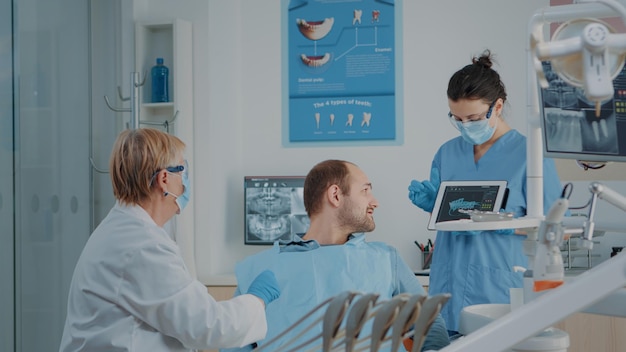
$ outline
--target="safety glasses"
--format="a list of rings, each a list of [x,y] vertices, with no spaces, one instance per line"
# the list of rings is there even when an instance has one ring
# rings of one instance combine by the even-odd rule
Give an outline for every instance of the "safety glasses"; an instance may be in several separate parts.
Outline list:
[[[188,163],[185,159],[183,165],[171,166],[163,168],[167,171],[167,172],[179,174],[177,173],[188,173]],[[161,169],[154,172],[150,180],[150,184],[151,186],[157,174],[158,174]]]
[[[468,120],[467,122],[472,122],[482,120],[483,116],[487,119],[489,119],[490,118],[494,107],[497,100],[490,105],[488,110],[485,112],[469,119]],[[464,122],[461,118],[454,115],[450,112],[448,112],[448,116],[454,126],[456,122]]]
[[[187,172],[188,172],[188,164],[187,160],[184,160],[184,165],[181,165],[166,167],[165,170],[172,173]],[[159,171],[155,172],[158,173],[158,172]]]

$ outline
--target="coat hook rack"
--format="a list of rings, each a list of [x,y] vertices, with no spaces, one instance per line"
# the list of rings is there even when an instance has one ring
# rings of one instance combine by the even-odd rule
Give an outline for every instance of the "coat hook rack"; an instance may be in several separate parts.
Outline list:
[[[105,174],[109,172],[108,170],[99,168],[96,166],[92,156],[90,156],[89,159],[91,165],[94,170],[99,173]]]
[[[131,100],[131,108],[121,108],[113,107],[110,102],[108,96],[105,95],[104,98],[107,107],[113,111],[118,112],[131,112],[130,125],[133,129],[138,128],[139,114],[139,106],[138,101],[139,91],[138,93],[139,87],[145,83],[145,73],[144,78],[140,83],[139,78],[139,74],[136,72],[131,72],[131,97],[123,97],[120,86],[117,86],[117,89],[119,97],[122,101],[126,101]],[[108,170],[96,166],[92,156],[90,156],[89,159],[91,165],[96,172],[103,173],[108,173]]]
[[[130,107],[126,108],[114,107],[110,102],[108,96],[104,95],[104,99],[107,106],[110,110],[117,112],[130,112],[130,117],[129,128],[136,129],[141,125],[161,126],[169,134],[169,127],[176,119],[179,113],[179,110],[176,111],[171,119],[162,122],[148,121],[141,121],[140,118],[139,90],[145,83],[147,75],[147,71],[144,71],[143,77],[140,81],[139,72],[131,72],[130,83],[130,96],[124,97],[120,86],[117,86],[118,97],[122,101],[130,101]],[[103,173],[108,173],[108,170],[96,166],[92,156],[89,157],[91,165],[96,172]]]
[[[131,99],[131,97],[130,96],[126,97],[124,97],[122,93],[121,86],[118,85],[117,87],[118,97],[123,101],[127,101]],[[147,71],[144,71],[144,74],[143,79],[139,85],[139,86],[143,86],[145,83],[145,82],[147,75]],[[131,73],[131,81],[133,81],[134,77],[133,73],[135,72]],[[131,92],[133,88],[134,90],[134,82],[132,87],[131,85]],[[108,97],[105,96],[105,100],[108,102]],[[106,104],[110,107],[112,107],[108,104]]]
[[[139,88],[144,85],[146,80],[147,71],[144,71],[143,79],[140,81],[138,72],[131,72],[131,94],[128,98],[123,96],[120,86],[117,87],[119,98],[123,101],[131,101],[130,108],[123,108],[113,107],[105,94],[104,98],[107,106],[110,109],[117,112],[131,112],[129,127],[136,130],[141,125],[147,125],[160,126],[165,129],[168,134],[169,132],[169,126],[177,118],[179,111],[176,111],[171,120],[165,120],[164,122],[142,121],[140,119]]]
[[[144,76],[144,80],[140,81],[138,72],[131,72],[131,77],[130,81],[131,87],[131,93],[130,97],[126,98],[122,96],[121,91],[118,85],[118,93],[123,101],[126,101],[130,99],[132,105],[128,108],[121,108],[113,107],[110,103],[108,98],[105,94],[104,98],[107,106],[112,110],[118,112],[131,112],[130,121],[130,128],[135,129],[139,128],[139,115],[140,111],[139,106],[139,90],[141,86],[145,83],[145,73]]]
[[[176,119],[179,113],[179,109],[178,111],[177,109],[174,115],[170,121],[166,120],[163,122],[144,121],[140,121],[141,126],[142,125],[147,125],[160,126],[165,129],[168,134],[169,132],[169,127]]]

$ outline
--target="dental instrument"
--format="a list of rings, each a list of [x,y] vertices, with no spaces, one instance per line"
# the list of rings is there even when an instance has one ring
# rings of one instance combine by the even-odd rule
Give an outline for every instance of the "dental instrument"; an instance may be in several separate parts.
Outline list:
[[[373,293],[367,293],[358,299],[354,304],[349,313],[344,331],[345,335],[343,342],[345,345],[345,352],[352,352],[357,339],[369,314],[370,311],[376,303],[377,299],[379,298],[379,294]]]
[[[392,326],[402,307],[407,301],[406,296],[402,295],[399,295],[386,302],[378,312],[374,318],[371,335],[370,350],[372,352],[378,352],[388,331]]]
[[[345,292],[338,295],[330,304],[324,316],[322,333],[323,341],[322,346],[324,351],[329,351],[336,336],[340,326],[351,302],[357,293],[353,292]]]
[[[312,309],[306,314],[288,328],[270,340],[264,345],[254,349],[254,351],[260,352],[266,349],[270,345],[285,335],[290,331],[294,329],[316,313],[319,310],[331,302],[335,297],[330,297],[322,302]],[[302,334],[308,330],[309,328],[322,321],[322,318],[318,318],[307,326],[306,328],[302,330]],[[292,339],[293,340],[300,336],[299,334],[296,338]]]
[[[376,352],[391,345],[390,351],[396,352],[407,338],[414,337],[412,351],[420,351],[427,333],[440,311],[442,306],[449,300],[451,294],[443,294],[430,297],[422,295],[399,294],[388,300],[378,301],[378,293],[362,293],[350,291],[346,291],[328,299],[317,306],[279,335],[253,351],[260,351],[264,350],[289,331],[298,328],[304,329],[301,334],[280,346],[273,346],[271,351],[309,351],[340,352],[365,351]],[[315,324],[322,324],[322,333],[296,346],[291,346],[303,333],[312,328]],[[326,307],[323,317],[303,327],[300,326],[324,307]],[[367,335],[358,337],[366,324],[369,330]],[[317,342],[321,337],[322,343]]]
[[[415,304],[419,304],[419,308],[416,308],[416,314],[410,317],[410,319],[404,320],[405,315],[399,313],[395,316],[392,328],[397,328],[402,330],[413,323],[413,328],[395,339],[405,339],[413,337],[411,351],[413,352],[421,350],[428,331],[435,320],[441,309],[451,296],[450,294],[441,294],[425,298],[411,298],[404,301],[403,310],[409,301],[407,310],[411,310],[414,303],[411,301],[416,300]],[[399,345],[393,343],[394,335],[393,329],[391,336],[385,336],[390,327],[382,323],[386,320],[384,317],[378,321],[382,322],[378,326],[373,327],[371,336],[366,336],[361,340],[366,340],[370,337],[370,351],[377,351],[385,343],[391,341],[392,345],[391,351],[395,352]],[[388,316],[389,312],[383,310],[383,316]],[[364,347],[360,351],[368,349]]]
[[[405,303],[393,324],[391,339],[392,342],[391,351],[398,351],[399,347],[402,343],[404,336],[411,328],[420,315],[422,305],[427,297],[420,295],[414,295]]]
[[[423,304],[413,330],[412,332],[413,340],[413,344],[411,352],[419,352],[423,346],[427,332],[444,305],[450,298],[452,294],[440,294],[428,298]]]

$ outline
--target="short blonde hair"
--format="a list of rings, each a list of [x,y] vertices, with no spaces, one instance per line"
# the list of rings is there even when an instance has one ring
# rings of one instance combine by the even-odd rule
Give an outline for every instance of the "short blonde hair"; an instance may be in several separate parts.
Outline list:
[[[114,144],[109,163],[110,174],[115,198],[122,203],[128,205],[135,205],[144,200],[149,198],[154,176],[158,171],[170,166],[176,166],[183,154],[186,145],[177,137],[155,129],[145,128],[122,131]]]

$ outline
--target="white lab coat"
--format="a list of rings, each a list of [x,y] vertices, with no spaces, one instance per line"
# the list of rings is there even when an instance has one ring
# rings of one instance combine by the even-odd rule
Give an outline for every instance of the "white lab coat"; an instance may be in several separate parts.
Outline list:
[[[253,295],[244,295],[227,301],[217,302],[209,295],[205,286],[189,274],[177,245],[162,228],[157,225],[144,209],[138,206],[124,206],[117,203],[91,235],[77,263],[70,286],[67,314],[60,351],[188,351],[194,349],[211,349],[229,346],[243,346],[263,338],[267,330],[265,313],[262,303]]]

